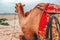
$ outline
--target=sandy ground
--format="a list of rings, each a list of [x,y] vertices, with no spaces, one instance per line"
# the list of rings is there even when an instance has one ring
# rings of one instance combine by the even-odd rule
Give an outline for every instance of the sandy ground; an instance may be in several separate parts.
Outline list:
[[[0,40],[19,40],[18,36],[19,38],[19,34],[22,34],[21,29],[18,22],[18,18],[17,15],[0,15],[0,18],[4,18],[9,19],[7,21],[9,24],[9,26],[6,26],[0,25]]]

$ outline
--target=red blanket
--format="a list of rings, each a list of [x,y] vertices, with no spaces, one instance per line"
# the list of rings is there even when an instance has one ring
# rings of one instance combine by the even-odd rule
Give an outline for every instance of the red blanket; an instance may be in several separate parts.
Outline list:
[[[48,25],[50,18],[50,17],[52,15],[48,14],[48,12],[51,13],[51,12],[54,13],[60,13],[60,8],[58,7],[53,6],[55,5],[47,4],[44,11],[40,20],[39,29],[38,33],[43,37],[45,38],[46,34],[46,29]]]
[[[38,33],[43,37],[45,37],[46,33],[46,29],[49,21],[50,16],[51,15],[47,14],[48,13],[44,11],[41,18],[39,26],[39,32]],[[50,5],[49,4],[45,6],[47,7],[46,8]]]
[[[44,37],[45,37],[46,31],[47,26],[49,21],[50,15],[48,14],[45,13],[47,12],[44,12],[41,18],[39,28],[39,34]]]

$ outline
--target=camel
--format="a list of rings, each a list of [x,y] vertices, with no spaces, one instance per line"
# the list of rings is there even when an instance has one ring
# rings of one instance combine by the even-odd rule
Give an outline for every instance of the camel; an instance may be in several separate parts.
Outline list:
[[[26,14],[24,15],[23,7],[24,5],[21,4],[21,3],[15,6],[17,7],[16,9],[18,10],[21,10],[17,12],[18,13],[18,17],[19,17],[19,23],[20,23],[20,25],[22,27],[22,30],[24,34],[25,35],[27,40],[31,40],[31,38],[32,38],[32,40],[33,40],[33,37],[32,37],[34,33],[38,34],[39,19],[40,20],[40,17],[42,12],[42,8],[41,9],[37,8],[41,6],[37,6],[35,8],[31,10],[31,12],[27,13],[28,14],[27,17],[25,16]],[[42,3],[43,4],[42,6],[45,6],[45,4],[44,3]],[[20,7],[17,7],[17,6],[20,6]],[[31,20],[30,20],[31,19]],[[32,26],[31,26],[32,25]],[[32,28],[31,28],[32,27]],[[28,38],[28,39],[27,38]]]
[[[38,36],[38,31],[40,19],[44,10],[44,9],[46,5],[46,3],[41,3],[34,7],[31,11],[24,13],[24,8],[22,7],[26,6],[20,3],[19,3],[17,4],[16,5],[16,11],[18,14],[19,19],[19,23],[22,29],[22,31],[24,34],[25,39],[28,40],[37,40],[39,35]],[[35,36],[36,39],[34,39]],[[40,40],[40,39],[39,38],[39,40]]]

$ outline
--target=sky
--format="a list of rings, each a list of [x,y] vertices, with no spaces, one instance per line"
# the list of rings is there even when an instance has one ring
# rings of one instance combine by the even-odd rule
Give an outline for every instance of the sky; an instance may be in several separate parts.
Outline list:
[[[30,10],[31,9],[39,3],[43,3],[41,2],[45,3],[49,3],[58,4],[59,5],[60,4],[60,0],[0,0],[0,13],[15,13],[15,5],[16,3],[20,3],[25,4],[24,10],[25,12]]]

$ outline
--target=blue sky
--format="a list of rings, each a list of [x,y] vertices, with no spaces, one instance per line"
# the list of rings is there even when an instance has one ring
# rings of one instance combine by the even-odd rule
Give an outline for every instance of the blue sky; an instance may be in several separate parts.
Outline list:
[[[19,2],[25,4],[26,6],[24,8],[25,12],[31,9],[36,5],[39,3],[43,3],[41,2],[48,3],[52,3],[60,5],[58,4],[60,4],[60,0],[0,0],[0,13],[15,13],[15,4]]]

